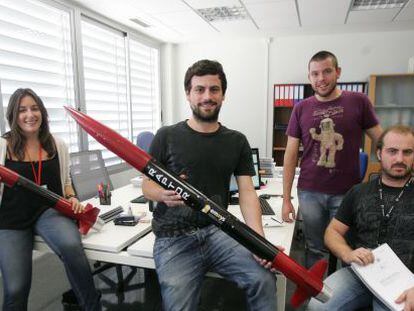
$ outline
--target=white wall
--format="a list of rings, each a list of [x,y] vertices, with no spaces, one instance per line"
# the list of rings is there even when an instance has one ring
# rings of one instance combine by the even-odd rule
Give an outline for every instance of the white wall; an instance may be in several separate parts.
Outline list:
[[[267,59],[268,47],[267,40],[261,39],[231,40],[186,44],[179,44],[175,50],[176,71],[174,87],[178,90],[174,102],[174,123],[187,118],[192,114],[187,101],[186,101],[183,83],[185,73],[188,67],[200,59],[211,59],[219,61],[223,66],[227,77],[228,85],[225,100],[220,115],[220,122],[227,127],[243,132],[247,137],[252,147],[257,147],[264,151],[266,144],[266,121],[267,85],[267,70],[268,66]]]
[[[284,37],[274,37],[269,47],[266,39],[247,39],[221,40],[187,44],[181,44],[171,50],[174,55],[171,60],[175,62],[173,83],[172,87],[178,90],[174,96],[171,122],[175,122],[187,118],[190,114],[183,88],[183,79],[186,69],[195,61],[204,58],[216,59],[222,63],[228,79],[228,91],[222,111],[220,120],[224,125],[241,131],[247,136],[252,146],[259,147],[263,154],[271,155],[273,113],[272,100],[274,83],[296,83],[307,82],[307,63],[310,57],[319,50],[325,49],[331,51],[337,55],[342,71],[341,81],[367,81],[370,74],[383,73],[401,73],[407,71],[409,57],[414,56],[414,31],[400,31],[396,32],[362,33],[326,35],[315,35]]]
[[[414,31],[402,31],[398,32],[358,33],[353,34],[300,36],[296,37],[275,38],[272,43],[270,49],[270,83],[293,83],[308,82],[307,77],[307,66],[309,58],[314,54],[320,50],[327,50],[333,52],[338,58],[339,64],[342,68],[342,75],[340,80],[344,82],[351,81],[367,81],[370,74],[396,73],[402,73],[407,72],[409,57],[414,56]]]

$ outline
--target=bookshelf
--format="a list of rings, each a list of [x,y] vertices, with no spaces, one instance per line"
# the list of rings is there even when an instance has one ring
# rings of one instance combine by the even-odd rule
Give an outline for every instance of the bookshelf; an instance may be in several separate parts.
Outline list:
[[[373,104],[381,125],[383,129],[389,126],[397,124],[402,124],[412,126],[414,123],[414,74],[376,74],[370,76],[368,96]],[[364,151],[369,155],[369,159],[366,178],[371,174],[380,170],[380,165],[376,157],[376,149],[371,140],[367,136],[365,139]]]
[[[293,107],[302,100],[313,95],[314,92],[310,84],[274,84],[273,117],[273,152],[272,152],[274,160],[277,166],[283,166],[283,161],[287,140],[286,131]],[[338,87],[342,90],[361,92],[366,92],[366,82],[344,82],[342,83],[338,83]],[[299,150],[301,152],[301,146]]]

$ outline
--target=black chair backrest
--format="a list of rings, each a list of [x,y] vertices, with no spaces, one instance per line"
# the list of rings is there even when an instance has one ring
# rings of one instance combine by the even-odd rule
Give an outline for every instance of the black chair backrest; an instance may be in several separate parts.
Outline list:
[[[371,173],[368,178],[370,182],[371,181],[375,179],[380,176],[380,173]]]
[[[91,150],[89,151],[83,151],[70,154],[71,163],[70,172],[74,189],[79,200],[82,201],[93,197],[97,195],[97,185],[101,183],[108,185],[109,184],[111,192],[113,190],[113,186],[103,160],[101,150]]]

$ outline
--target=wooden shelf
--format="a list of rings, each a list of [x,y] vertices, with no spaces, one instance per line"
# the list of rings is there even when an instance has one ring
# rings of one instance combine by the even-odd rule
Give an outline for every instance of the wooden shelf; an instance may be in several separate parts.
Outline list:
[[[391,105],[387,106],[383,105],[375,105],[375,109],[395,109],[393,110],[401,108],[402,109],[414,109],[414,106],[402,105]]]
[[[369,97],[374,106],[376,113],[381,125],[384,129],[392,125],[401,124],[412,126],[414,119],[414,103],[412,99],[414,98],[414,74],[395,74],[371,75],[369,85]],[[365,138],[364,150],[368,155],[369,160],[365,180],[367,180],[368,176],[373,173],[378,172],[380,168],[380,164],[376,157],[376,149],[367,135]]]

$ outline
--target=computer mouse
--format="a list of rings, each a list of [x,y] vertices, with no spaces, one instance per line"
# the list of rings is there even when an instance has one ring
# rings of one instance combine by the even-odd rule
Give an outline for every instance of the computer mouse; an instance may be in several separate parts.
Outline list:
[[[260,197],[267,200],[270,199],[271,196],[268,194],[261,194]]]

